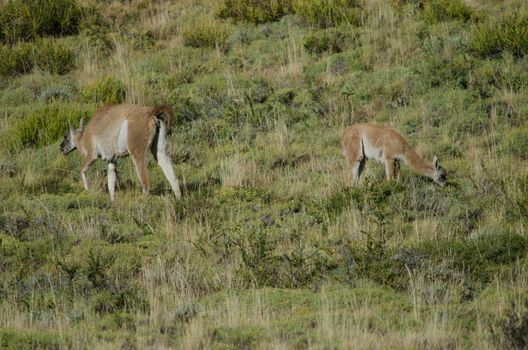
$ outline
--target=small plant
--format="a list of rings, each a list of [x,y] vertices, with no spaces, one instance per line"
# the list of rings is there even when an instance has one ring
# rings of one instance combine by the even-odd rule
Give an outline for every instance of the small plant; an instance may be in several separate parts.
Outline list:
[[[291,4],[291,0],[252,0],[248,1],[242,0],[223,0],[217,8],[217,15],[221,18],[232,18],[236,21],[243,21],[258,24],[269,22],[276,21],[285,15],[292,12]]]
[[[359,24],[360,14],[360,9],[356,0],[295,0],[293,3],[293,7],[296,13],[305,21],[310,25],[321,28],[327,28],[342,24],[351,24],[355,25]]]
[[[473,15],[472,9],[461,0],[427,0],[424,6],[423,15],[425,19],[428,23],[436,23],[444,21],[455,20],[468,21]]]
[[[230,32],[227,25],[212,18],[204,17],[206,18],[199,18],[185,26],[182,31],[183,41],[185,45],[193,47],[206,47],[213,48],[217,47],[222,49],[226,49],[226,42]]]
[[[474,27],[471,34],[470,46],[476,53],[482,56],[497,56],[504,52],[509,52],[517,57],[524,57],[528,52],[528,16],[516,15],[512,15],[495,22],[491,21]]]

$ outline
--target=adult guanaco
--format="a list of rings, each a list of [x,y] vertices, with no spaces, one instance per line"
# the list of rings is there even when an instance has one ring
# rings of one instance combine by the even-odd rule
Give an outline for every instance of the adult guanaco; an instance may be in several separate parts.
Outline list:
[[[150,181],[147,170],[147,157],[150,150],[167,179],[176,197],[180,199],[181,195],[179,184],[175,176],[167,151],[167,132],[172,128],[173,114],[172,108],[167,105],[148,107],[124,104],[107,105],[97,109],[85,127],[84,120],[80,120],[80,127],[75,129],[70,126],[60,146],[61,152],[65,155],[76,149],[86,158],[81,169],[81,176],[84,188],[88,190],[87,172],[92,163],[99,157],[108,162],[108,188],[111,201],[115,200],[116,167],[117,159],[130,155],[141,183],[143,193],[147,194],[150,189]]]
[[[440,166],[436,155],[433,159],[432,165],[428,164],[416,153],[403,136],[393,129],[387,127],[364,123],[360,123],[345,129],[341,140],[343,153],[348,160],[352,169],[351,174],[353,185],[357,185],[365,164],[366,159],[372,159],[384,164],[386,173],[387,179],[392,179],[395,174],[395,161],[402,161],[414,170],[424,176],[428,177],[441,186],[445,186],[447,182],[447,172]]]

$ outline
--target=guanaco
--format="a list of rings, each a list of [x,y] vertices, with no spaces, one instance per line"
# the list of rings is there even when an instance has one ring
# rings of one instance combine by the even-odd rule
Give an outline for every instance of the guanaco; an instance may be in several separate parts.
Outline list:
[[[395,161],[402,161],[417,172],[424,176],[428,177],[441,186],[445,186],[447,182],[447,172],[440,166],[436,155],[433,159],[432,165],[428,164],[416,153],[403,136],[393,129],[387,127],[364,123],[351,126],[344,131],[341,142],[344,156],[347,157],[351,167],[351,176],[353,185],[357,185],[365,164],[366,159],[373,159],[385,165],[386,176],[389,180],[395,177]]]
[[[116,167],[118,158],[130,155],[132,160],[144,194],[148,194],[150,189],[150,181],[147,170],[147,157],[150,150],[167,179],[176,198],[180,198],[181,194],[179,184],[175,176],[167,150],[167,132],[172,128],[173,114],[172,108],[167,105],[148,107],[124,104],[107,105],[97,109],[85,127],[83,118],[81,119],[79,128],[75,129],[70,125],[69,130],[65,135],[60,147],[61,152],[66,155],[76,149],[85,157],[81,170],[81,178],[85,189],[88,190],[88,182],[86,174],[92,163],[99,157],[108,162],[108,188],[111,201],[115,200]]]

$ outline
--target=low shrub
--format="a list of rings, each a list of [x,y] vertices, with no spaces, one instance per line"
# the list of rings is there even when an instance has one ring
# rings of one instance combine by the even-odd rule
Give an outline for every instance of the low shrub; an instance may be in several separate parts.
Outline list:
[[[66,104],[57,102],[36,107],[25,116],[19,115],[18,118],[14,118],[14,122],[10,129],[10,133],[8,139],[8,143],[12,151],[16,151],[20,146],[29,146],[38,147],[50,144],[58,140],[68,128],[68,120],[75,126],[82,117],[88,117],[93,112],[92,108],[85,105],[73,104]]]
[[[34,44],[34,65],[53,74],[65,74],[75,68],[75,54],[71,48],[60,42],[47,39],[36,40]]]
[[[291,0],[252,0],[248,1],[240,0],[223,0],[217,8],[216,11],[219,18],[231,18],[237,21],[243,21],[258,24],[275,21],[292,12],[291,4]]]
[[[29,40],[44,36],[62,36],[78,33],[82,17],[82,10],[76,0],[9,0],[4,2],[0,6],[0,42],[9,43],[15,43],[19,41]]]
[[[13,76],[19,74],[29,73],[36,67],[54,74],[64,74],[72,70],[75,66],[75,56],[74,51],[62,43],[48,39],[42,39],[32,43],[21,43],[11,46],[0,45],[0,59],[3,63],[0,67],[0,75],[5,76]]]
[[[212,18],[204,17],[197,19],[191,23],[189,23],[182,29],[182,33],[184,45],[195,47],[208,47],[213,48],[218,47],[222,49],[226,49],[226,42],[230,32],[228,26]]]
[[[11,47],[3,45],[0,45],[0,61],[3,63],[0,66],[0,76],[13,76],[18,74],[22,74],[30,72],[34,66],[33,58],[31,52],[28,45],[24,44],[19,44]]]
[[[321,28],[328,28],[338,25],[342,23],[355,25],[359,24],[360,16],[360,10],[358,1],[354,0],[295,0],[293,3],[293,8],[298,15],[309,25]]]
[[[524,57],[528,52],[528,30],[525,29],[528,27],[528,16],[514,15],[505,17],[501,20],[488,22],[474,26],[471,33],[470,46],[478,55],[485,56],[497,56],[504,52],[509,52],[517,57]]]
[[[79,101],[87,103],[91,102],[99,104],[104,103],[120,103],[124,101],[126,94],[124,86],[120,81],[112,78],[108,78],[103,80],[85,85],[80,89],[79,97]]]
[[[444,21],[455,20],[468,21],[473,15],[473,10],[461,0],[429,0],[424,3],[423,16],[428,23],[436,23]]]

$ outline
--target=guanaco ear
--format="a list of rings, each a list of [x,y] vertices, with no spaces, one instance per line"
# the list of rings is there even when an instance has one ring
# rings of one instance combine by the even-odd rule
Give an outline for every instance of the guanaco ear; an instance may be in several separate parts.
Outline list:
[[[73,129],[71,123],[70,119],[68,119],[68,126],[70,132],[72,129]]]
[[[435,170],[438,171],[440,167],[439,166],[438,158],[435,156],[434,155],[433,161],[433,165]]]
[[[80,124],[79,128],[81,132],[84,130],[84,118],[81,118],[80,123]]]

